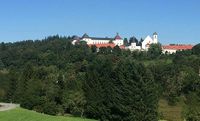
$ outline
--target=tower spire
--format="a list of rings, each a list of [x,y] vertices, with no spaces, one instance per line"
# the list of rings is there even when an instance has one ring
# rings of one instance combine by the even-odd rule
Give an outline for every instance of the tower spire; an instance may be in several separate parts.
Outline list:
[[[122,39],[119,35],[118,31],[116,36],[115,37],[115,41],[116,39],[121,40]]]
[[[158,36],[157,32],[154,32],[153,35],[153,43],[156,44],[158,43]]]

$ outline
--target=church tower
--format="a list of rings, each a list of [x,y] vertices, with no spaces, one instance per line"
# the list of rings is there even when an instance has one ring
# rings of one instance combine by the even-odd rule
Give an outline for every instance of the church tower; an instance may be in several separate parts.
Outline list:
[[[153,43],[157,44],[158,42],[158,35],[155,31],[153,34]]]

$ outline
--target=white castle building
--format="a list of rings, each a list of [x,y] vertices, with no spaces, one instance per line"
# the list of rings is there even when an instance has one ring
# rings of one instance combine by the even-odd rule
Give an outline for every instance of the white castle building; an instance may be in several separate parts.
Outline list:
[[[155,31],[155,34],[154,32],[152,38],[148,35],[145,39],[139,42],[139,43],[134,41],[134,42],[131,43],[131,45],[126,47],[126,49],[128,49],[132,51],[136,50],[140,50],[147,51],[151,44],[157,44],[158,42],[158,35]]]
[[[73,39],[72,44],[76,44],[75,43],[80,41],[84,41],[89,45],[104,44],[114,43],[116,45],[120,46],[124,45],[124,40],[120,37],[118,33],[117,34],[114,38],[110,38],[106,37],[105,38],[95,37],[90,37],[86,34],[83,35],[82,38],[77,37],[79,36],[74,36]]]
[[[90,37],[86,34],[85,33],[82,37],[74,36],[72,38],[72,44],[74,45],[82,41],[86,42],[90,47],[93,45],[95,45],[97,48],[98,49],[102,47],[108,47],[115,48],[113,47],[118,46],[122,49],[129,49],[131,51],[148,51],[149,48],[151,44],[158,44],[158,35],[155,31],[155,33],[153,33],[152,37],[148,35],[144,40],[142,38],[139,42],[135,37],[131,37],[130,42],[129,41],[125,47],[124,42],[124,40],[120,37],[118,33],[117,34],[114,38],[110,38],[106,37],[105,38],[97,37]],[[172,54],[177,52],[178,51],[187,50],[191,50],[193,47],[193,45],[183,45],[179,44],[177,45],[173,44],[171,45],[164,45],[162,46],[162,50],[164,54]]]
[[[158,34],[155,32],[152,37],[148,36],[143,40],[139,42],[133,41],[135,42],[129,43],[131,44],[125,47],[124,46],[124,40],[120,37],[118,33],[117,34],[114,38],[110,38],[106,37],[105,38],[95,37],[90,37],[86,34],[85,33],[82,37],[74,36],[73,37],[72,44],[74,44],[74,46],[77,42],[84,41],[89,45],[95,45],[99,47],[101,47],[105,46],[106,47],[111,46],[115,45],[113,46],[118,46],[124,49],[128,49],[132,51],[137,50],[143,51],[147,51],[151,44],[157,44],[158,42]]]

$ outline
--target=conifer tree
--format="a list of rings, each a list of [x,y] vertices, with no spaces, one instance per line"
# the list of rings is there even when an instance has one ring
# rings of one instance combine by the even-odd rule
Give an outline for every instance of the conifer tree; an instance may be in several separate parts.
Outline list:
[[[111,61],[102,59],[103,60],[98,60],[94,63],[88,69],[85,86],[85,91],[87,103],[86,108],[86,115],[91,118],[99,119],[103,121],[107,120],[112,121],[120,120],[121,121],[157,121],[157,107],[158,101],[156,87],[151,72],[146,69],[143,65],[132,62],[129,60],[121,60],[113,69],[113,64]]]

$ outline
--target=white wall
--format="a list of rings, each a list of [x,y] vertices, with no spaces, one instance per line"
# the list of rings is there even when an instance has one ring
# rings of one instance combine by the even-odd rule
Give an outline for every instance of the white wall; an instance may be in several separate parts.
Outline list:
[[[86,41],[88,45],[89,44],[107,44],[111,41],[109,40],[93,40],[89,38],[83,38],[83,41]],[[119,46],[124,45],[124,42],[121,38],[120,40],[113,40],[113,42],[114,44]]]
[[[110,42],[110,40],[93,40],[89,38],[83,38],[83,41],[86,41],[88,45],[89,44],[106,44]]]
[[[136,46],[136,43],[131,43],[131,45],[127,47],[126,48],[126,49],[130,49],[131,51],[136,50],[147,51],[148,50],[150,45],[153,44],[157,44],[158,42],[158,35],[153,35],[153,39],[149,36],[146,37],[142,43],[142,45],[140,46]]]
[[[86,41],[87,44],[92,44],[93,41],[89,38],[83,38],[83,41]]]
[[[141,46],[137,46],[136,43],[130,43],[132,44],[124,49],[129,49],[130,51],[141,50]]]
[[[169,54],[177,53],[175,52],[178,50],[172,49],[164,49],[161,51],[165,54],[167,52]]]
[[[153,35],[153,43],[156,44],[158,43],[158,36],[157,35]]]
[[[92,40],[92,44],[105,44],[109,43],[109,40]]]
[[[142,49],[147,50],[148,50],[148,47],[145,45],[149,44],[153,44],[153,41],[151,37],[149,36],[147,36],[142,43]]]
[[[74,46],[75,44],[77,41],[78,40],[73,40],[72,43]]]
[[[122,40],[114,40],[113,42],[114,44],[119,46],[124,45],[124,41]]]

